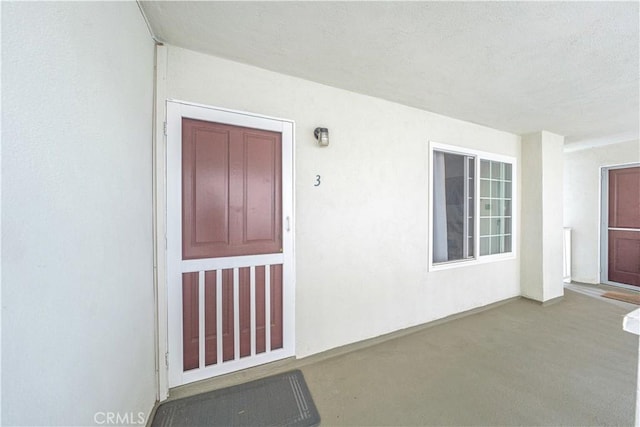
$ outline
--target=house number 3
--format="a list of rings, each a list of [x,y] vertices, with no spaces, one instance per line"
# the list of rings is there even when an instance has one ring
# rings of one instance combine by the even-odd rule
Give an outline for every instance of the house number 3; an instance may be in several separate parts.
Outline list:
[[[314,186],[317,187],[321,185],[321,177],[320,175],[316,175],[315,182]]]

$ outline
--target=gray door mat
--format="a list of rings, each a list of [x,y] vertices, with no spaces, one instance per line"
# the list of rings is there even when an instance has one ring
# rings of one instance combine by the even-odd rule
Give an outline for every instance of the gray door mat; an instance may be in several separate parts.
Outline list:
[[[158,408],[151,425],[153,427],[205,426],[317,426],[320,422],[320,418],[301,371],[296,370],[266,378],[161,404]]]

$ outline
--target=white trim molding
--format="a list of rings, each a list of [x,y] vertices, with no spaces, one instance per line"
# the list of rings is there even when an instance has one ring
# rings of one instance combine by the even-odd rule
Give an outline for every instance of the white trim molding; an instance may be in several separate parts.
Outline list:
[[[166,267],[166,137],[164,131],[164,126],[166,115],[165,105],[166,91],[167,56],[167,47],[156,44],[156,64],[154,102],[153,131],[153,218],[154,244],[154,287],[155,309],[155,332],[157,389],[156,400],[161,401],[168,399],[167,340],[166,330],[167,326]]]

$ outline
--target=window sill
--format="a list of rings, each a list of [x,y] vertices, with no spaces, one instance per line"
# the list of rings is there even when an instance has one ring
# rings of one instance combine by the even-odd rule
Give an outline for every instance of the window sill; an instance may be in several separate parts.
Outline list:
[[[515,252],[511,252],[511,253],[488,255],[473,259],[452,261],[435,264],[429,263],[428,272],[437,271],[484,264],[503,261],[516,259],[517,257]]]

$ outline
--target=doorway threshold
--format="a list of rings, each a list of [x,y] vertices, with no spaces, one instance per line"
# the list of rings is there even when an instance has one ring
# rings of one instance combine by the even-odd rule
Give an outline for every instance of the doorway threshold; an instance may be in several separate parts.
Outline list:
[[[573,281],[569,283],[565,283],[565,288],[603,301],[623,307],[630,310],[634,310],[638,307],[633,304],[621,301],[603,297],[606,292],[615,292],[620,290],[620,287],[602,283],[598,284],[590,284]],[[628,289],[632,291],[638,292],[638,289]]]

